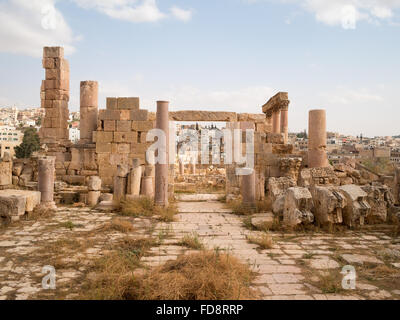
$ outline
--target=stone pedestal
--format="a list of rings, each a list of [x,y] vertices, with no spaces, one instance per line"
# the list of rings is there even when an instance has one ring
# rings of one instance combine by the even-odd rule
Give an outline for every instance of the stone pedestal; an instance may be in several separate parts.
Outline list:
[[[311,110],[309,113],[309,120],[308,155],[308,164],[309,168],[326,167],[329,165],[327,156],[326,147],[327,142],[326,129],[326,114],[325,110]]]
[[[182,160],[179,160],[179,173],[180,175],[184,175],[184,164]]]
[[[117,169],[117,173],[115,177],[114,178],[114,188],[113,199],[114,205],[119,205],[122,199],[123,200],[124,199],[127,192],[127,176],[129,172],[129,169],[127,165],[118,165]]]
[[[254,208],[256,205],[256,179],[255,170],[253,169],[248,168],[244,168],[243,171],[246,171],[250,174],[244,175],[242,177],[242,183],[241,187],[242,201],[243,205],[250,208]]]
[[[281,111],[279,110],[274,110],[272,114],[272,125],[273,125],[272,129],[273,133],[280,133],[281,131],[281,123],[280,125],[281,117]]]
[[[165,133],[166,141],[166,145],[159,148],[158,153],[159,158],[161,153],[165,155],[164,159],[165,159],[164,163],[157,163],[155,166],[155,204],[161,206],[168,206],[168,176],[169,142],[168,144],[169,136],[169,113],[168,115],[169,102],[163,101],[158,101],[157,103],[156,124],[156,128],[161,130]]]
[[[52,209],[56,208],[54,200],[54,192],[55,170],[55,157],[42,157],[44,158],[39,158],[38,163],[38,189],[41,193],[41,207]]]
[[[136,165],[131,171],[128,180],[128,188],[127,193],[131,195],[136,195],[136,196],[140,195],[142,177],[143,171],[143,167],[139,165]]]
[[[97,130],[98,108],[98,81],[82,81],[80,85],[80,139],[81,143],[88,143],[92,142],[93,132]]]
[[[141,195],[148,197],[152,197],[154,196],[154,192],[153,181],[154,181],[153,177],[149,176],[146,176],[142,177],[142,182]]]
[[[281,126],[280,132],[284,135],[284,143],[287,144],[288,142],[288,107],[283,107],[281,110],[280,124]]]

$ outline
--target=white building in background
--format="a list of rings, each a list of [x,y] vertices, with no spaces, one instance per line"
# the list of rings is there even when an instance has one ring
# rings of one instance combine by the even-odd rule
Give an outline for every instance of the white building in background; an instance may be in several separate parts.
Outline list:
[[[77,143],[80,139],[80,130],[77,128],[69,128],[69,140],[73,143]]]
[[[23,134],[19,129],[18,131],[15,127],[9,126],[0,126],[0,156],[3,157],[5,152],[7,152],[12,156],[16,155],[15,154],[14,148],[22,143],[23,138]]]

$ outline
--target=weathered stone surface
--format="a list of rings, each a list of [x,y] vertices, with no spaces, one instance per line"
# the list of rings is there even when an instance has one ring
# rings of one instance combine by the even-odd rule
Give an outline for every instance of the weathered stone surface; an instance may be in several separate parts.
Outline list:
[[[90,176],[88,180],[88,189],[91,191],[97,191],[101,190],[102,182],[100,177],[96,176]]]
[[[5,186],[12,185],[12,162],[8,161],[0,161],[0,186]]]
[[[328,167],[323,168],[306,168],[301,170],[299,176],[298,185],[304,187],[309,187],[315,185],[331,185],[336,186],[340,185],[340,180],[335,174],[332,168]]]
[[[298,177],[300,169],[302,163],[302,159],[299,157],[286,157],[284,158],[280,158],[279,161],[279,167],[281,176],[290,178],[297,182],[298,178]]]
[[[383,264],[383,262],[375,257],[373,256],[364,255],[356,254],[342,254],[341,256],[344,260],[350,264],[361,264],[361,265],[365,263],[379,264]]]
[[[88,194],[87,204],[90,206],[96,206],[98,204],[101,193],[101,191],[89,191]]]
[[[169,119],[175,121],[217,121],[228,122],[237,121],[237,114],[233,112],[223,112],[201,111],[193,111],[183,111],[169,112]]]
[[[372,208],[366,216],[366,220],[368,224],[381,223],[386,222],[387,218],[388,209],[389,205],[386,199],[390,201],[386,195],[390,192],[388,186],[373,186],[367,185],[360,188],[367,193],[367,201]],[[390,203],[391,206],[394,203]]]
[[[7,189],[0,191],[0,216],[6,219],[14,221],[19,219],[19,217],[23,215],[27,212],[31,212],[36,206],[40,204],[40,192],[36,191],[16,190]]]
[[[272,226],[272,225],[274,221],[274,214],[271,212],[265,212],[267,213],[262,213],[256,214],[251,217],[251,224],[256,228],[264,229],[264,228]]]
[[[371,207],[367,201],[367,193],[362,190],[359,186],[353,185],[346,185],[338,187],[345,196],[347,200],[347,204],[343,212],[343,219],[345,224],[351,227],[358,225],[363,225],[365,217],[370,213]]]
[[[301,224],[308,224],[314,222],[314,217],[311,211],[313,207],[313,203],[312,196],[307,188],[293,187],[288,189],[286,193],[285,200],[283,216],[283,220],[285,224],[291,226],[295,226]]]
[[[321,225],[330,224],[339,224],[343,222],[343,210],[347,203],[345,196],[341,193],[339,189],[335,187],[314,186],[311,190],[313,196],[314,208],[313,212],[317,223]]]

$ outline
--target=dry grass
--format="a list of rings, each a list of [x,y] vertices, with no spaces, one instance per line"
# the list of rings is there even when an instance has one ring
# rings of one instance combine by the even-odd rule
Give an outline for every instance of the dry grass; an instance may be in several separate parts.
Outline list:
[[[84,226],[81,224],[76,224],[70,221],[65,221],[67,222],[63,222],[59,224],[60,227],[72,230],[75,228],[80,228]]]
[[[226,300],[249,299],[255,296],[249,287],[253,276],[248,266],[241,263],[235,258],[229,255],[216,253],[215,251],[204,251],[194,254],[181,256],[176,261],[172,261],[151,271],[141,279],[140,284],[136,291],[131,292],[131,298],[143,300]]]
[[[270,235],[266,233],[261,234],[263,235],[255,236],[247,236],[248,241],[251,243],[259,245],[260,248],[263,249],[271,249],[273,246],[274,242],[271,235]]]
[[[136,300],[218,300],[251,299],[256,295],[249,287],[253,276],[248,266],[241,263],[236,259],[230,256],[209,251],[196,254],[181,256],[175,261],[169,262],[144,274],[141,272],[140,258],[146,250],[148,243],[132,243],[109,255],[100,259],[95,265],[92,271],[86,279],[87,283],[84,284],[84,292],[81,296],[82,299]]]
[[[179,243],[179,245],[185,246],[192,249],[199,250],[204,249],[204,245],[199,238],[197,233],[193,232],[195,233],[185,235]]]
[[[258,201],[255,208],[253,208],[243,205],[242,201],[237,200],[235,201],[231,201],[226,203],[227,207],[231,209],[233,214],[242,215],[251,215],[257,213],[262,213],[271,211],[271,200],[267,199],[263,201]]]
[[[323,293],[328,294],[338,293],[344,290],[341,284],[343,277],[339,272],[340,271],[334,271],[330,270],[332,271],[327,271],[320,275],[319,279],[318,286],[322,291]]]
[[[124,233],[126,233],[130,232],[134,230],[134,228],[131,222],[129,221],[117,218],[115,220],[114,218],[111,222],[107,223],[99,228],[98,230],[101,231],[116,231]]]
[[[32,211],[24,216],[23,217],[24,219],[28,221],[39,220],[39,219],[48,218],[54,216],[55,212],[54,210],[49,209],[45,209],[37,207]]]
[[[142,197],[134,200],[122,201],[120,209],[119,214],[123,216],[130,216],[134,217],[143,216],[149,217],[156,216],[161,221],[166,222],[170,222],[174,221],[174,217],[177,212],[177,208],[173,199],[170,199],[169,207],[162,207],[156,206],[153,199],[145,197]]]

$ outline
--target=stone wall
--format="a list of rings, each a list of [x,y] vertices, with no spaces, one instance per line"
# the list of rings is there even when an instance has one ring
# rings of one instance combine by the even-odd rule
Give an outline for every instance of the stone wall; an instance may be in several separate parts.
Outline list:
[[[139,109],[139,98],[107,98],[107,110],[99,110],[99,114],[97,131],[93,132],[93,141],[96,145],[97,162],[99,175],[102,180],[104,185],[112,185],[115,176],[117,172],[117,165],[125,165],[132,166],[133,159],[139,159],[141,165],[145,164],[145,157],[147,149],[154,142],[146,142],[147,132],[155,127],[154,119],[150,118],[148,110]]]

